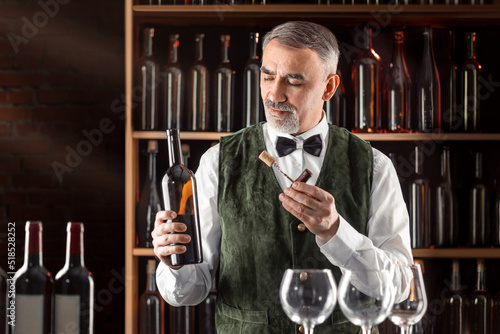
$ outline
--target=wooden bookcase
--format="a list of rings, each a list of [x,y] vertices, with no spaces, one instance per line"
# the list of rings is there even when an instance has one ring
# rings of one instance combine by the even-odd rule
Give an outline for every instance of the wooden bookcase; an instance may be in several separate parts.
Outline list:
[[[224,6],[212,5],[198,6],[164,5],[137,5],[134,0],[125,0],[125,20],[126,126],[125,132],[126,152],[125,163],[126,169],[125,192],[125,254],[126,276],[125,303],[125,334],[137,334],[139,289],[139,278],[143,273],[139,271],[138,258],[154,256],[153,250],[136,248],[135,240],[135,209],[137,193],[138,177],[139,141],[151,139],[165,140],[165,135],[163,131],[138,132],[133,130],[132,111],[133,66],[138,54],[137,31],[139,25],[147,23],[162,25],[185,27],[192,25],[204,26],[231,27],[273,26],[283,21],[295,19],[310,20],[330,26],[335,25],[353,26],[376,20],[382,25],[418,26],[429,25],[441,26],[500,25],[500,2],[496,0],[494,4],[486,5],[432,5],[378,5],[244,5]],[[378,134],[359,134],[364,139],[373,142],[386,141],[401,142],[430,141],[466,141],[471,142],[500,141],[500,133],[464,134]],[[500,258],[500,249],[416,249],[413,255],[418,258]],[[181,132],[181,140],[213,141],[228,133],[204,132]],[[246,53],[241,54],[246,58]]]

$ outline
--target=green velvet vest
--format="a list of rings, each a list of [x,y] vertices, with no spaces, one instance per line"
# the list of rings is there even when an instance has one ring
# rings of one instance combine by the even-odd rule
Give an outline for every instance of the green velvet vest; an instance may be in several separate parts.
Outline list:
[[[301,232],[298,228],[300,221],[283,208],[278,198],[282,191],[272,169],[259,160],[258,156],[265,148],[262,123],[222,138],[220,142],[218,205],[222,233],[216,317],[217,330],[219,334],[254,333],[265,334],[298,333],[298,327],[286,315],[280,306],[279,289],[282,276],[286,268],[331,268],[338,283],[341,274],[339,268],[332,265],[320,251],[313,234],[306,230]],[[333,195],[338,212],[360,233],[366,234],[366,230],[373,166],[373,157],[370,145],[344,129],[330,125],[328,149],[316,185]],[[358,333],[359,327],[354,326],[345,319],[337,306],[330,319],[315,328],[315,334],[328,333]]]

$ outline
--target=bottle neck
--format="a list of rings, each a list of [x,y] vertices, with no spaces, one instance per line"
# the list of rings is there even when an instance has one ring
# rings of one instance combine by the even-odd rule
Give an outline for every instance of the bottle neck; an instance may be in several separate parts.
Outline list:
[[[221,62],[225,64],[229,63],[228,51],[230,43],[230,35],[221,35]]]
[[[32,267],[39,266],[43,266],[42,238],[42,222],[27,222],[26,225],[25,255],[25,265]]]
[[[197,34],[195,38],[195,45],[196,43],[195,50],[195,57],[196,61],[202,61],[203,59],[203,42],[204,34]]]
[[[367,24],[364,28],[364,34],[363,38],[364,38],[363,44],[363,48],[366,50],[368,50],[372,49],[372,31],[371,27]]]
[[[67,226],[67,236],[66,259],[66,266],[70,266],[72,267],[79,266],[84,267],[84,240],[83,242],[84,234],[84,228],[82,223],[74,223],[70,222]]]
[[[482,173],[483,167],[482,158],[482,154],[478,152],[478,153],[475,154],[475,176],[476,180],[481,180],[483,176]]]
[[[157,141],[155,140],[150,140],[148,143],[148,154],[149,158],[148,165],[148,180],[150,181],[151,185],[151,186],[155,185],[156,179],[156,161],[157,145]]]
[[[475,47],[476,33],[474,32],[467,32],[466,36],[467,48],[466,55],[467,59],[475,59]]]
[[[143,46],[143,57],[149,57],[153,55],[153,46],[154,28],[145,28],[143,32],[143,41],[144,45]]]
[[[258,59],[257,52],[258,38],[259,40],[259,33],[250,33],[250,41],[249,58],[254,60],[257,59]]]
[[[419,147],[417,145],[415,148],[415,174],[419,175],[423,174],[423,158],[422,153]]]
[[[166,130],[167,134],[167,139],[169,158],[169,166],[178,165],[182,164],[182,153],[180,139],[179,130],[177,129],[168,129]]]
[[[423,53],[424,55],[429,57],[432,56],[432,29],[429,27],[425,27],[424,33],[423,34],[424,42]]]
[[[395,35],[394,45],[393,58],[393,63],[399,62],[402,59],[403,55],[403,44],[404,34],[402,31],[398,31]]]
[[[484,261],[480,260],[478,260],[477,270],[476,277],[476,284],[475,289],[479,291],[482,291],[486,289],[486,279],[485,270]]]
[[[169,63],[177,63],[178,61],[178,55],[179,39],[179,35],[177,34],[173,34],[171,35],[170,36],[170,44],[169,59]]]
[[[441,177],[447,181],[451,182],[450,165],[450,153],[448,148],[444,148],[441,158]]]
[[[147,282],[146,291],[151,292],[157,292],[158,290],[156,284],[156,276],[155,272],[156,268],[156,262],[153,260],[149,260],[147,266],[147,271],[148,277]]]
[[[452,267],[451,284],[451,289],[452,291],[456,291],[460,290],[460,279],[459,266],[459,262],[456,260],[455,259],[452,263]]]

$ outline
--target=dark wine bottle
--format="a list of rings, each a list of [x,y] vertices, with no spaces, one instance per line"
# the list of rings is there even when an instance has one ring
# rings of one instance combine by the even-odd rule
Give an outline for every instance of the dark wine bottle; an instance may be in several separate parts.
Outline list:
[[[66,258],[64,267],[58,272],[55,278],[54,289],[55,294],[54,301],[55,306],[54,321],[55,333],[67,333],[69,328],[75,333],[88,334],[94,333],[94,281],[92,275],[85,266],[84,261],[84,227],[83,223],[68,222],[67,229]]]
[[[411,238],[411,244],[412,248],[425,248],[430,246],[430,239],[431,235],[430,230],[431,225],[430,196],[430,187],[428,178],[425,177],[423,173],[423,156],[420,148],[416,145],[414,153],[415,155],[415,173],[410,182],[409,197],[410,234]]]
[[[141,294],[139,302],[139,334],[164,334],[164,309],[165,307],[164,302],[156,286],[156,261],[152,259],[147,262],[147,283],[146,290]]]
[[[490,234],[489,215],[489,206],[488,204],[489,200],[487,188],[483,179],[483,168],[482,153],[476,151],[475,156],[475,176],[474,183],[470,191],[470,230],[469,228],[470,241],[472,246],[481,247],[488,246]]]
[[[380,107],[380,78],[381,60],[379,56],[372,47],[372,27],[367,23],[364,27],[364,34],[363,38],[364,44],[361,51],[357,56],[353,63],[352,80],[355,94],[354,98],[355,102],[355,126],[353,131],[358,132],[375,132],[379,129],[380,117],[379,111]]]
[[[390,132],[404,132],[410,125],[408,120],[411,113],[411,81],[406,64],[403,46],[404,36],[404,32],[400,30],[395,32],[394,37],[394,41],[391,64],[385,80],[384,93],[385,109],[388,113],[387,118],[387,130]]]
[[[250,35],[249,59],[248,59],[244,69],[244,80],[243,84],[244,88],[244,104],[243,108],[244,112],[244,122],[243,126],[246,127],[258,123],[264,119],[263,115],[263,111],[260,93],[260,64],[259,57],[257,53],[257,48],[259,40],[259,33],[255,32],[251,32]]]
[[[7,333],[7,310],[8,300],[7,302],[8,294],[7,275],[5,271],[0,267],[0,333]]]
[[[182,128],[182,109],[183,93],[184,77],[183,72],[178,62],[179,34],[171,34],[169,38],[169,50],[168,63],[163,68],[160,74],[162,79],[162,95],[163,95],[161,112],[165,119],[164,128]]]
[[[334,94],[330,100],[325,101],[324,108],[328,122],[335,125],[342,127],[346,127],[346,100],[345,89],[342,77],[340,70],[337,70],[337,75],[339,76],[340,82]]]
[[[171,210],[177,212],[177,217],[167,222],[181,222],[185,224],[187,228],[184,234],[188,234],[191,238],[190,242],[186,245],[186,252],[182,254],[173,254],[171,257],[171,265],[176,266],[199,263],[203,262],[202,253],[197,191],[195,176],[189,169],[182,164],[181,146],[179,133],[178,129],[167,129],[166,133],[168,142],[169,167],[164,176],[162,182],[163,196],[165,204],[165,210]]]
[[[216,124],[215,128],[217,132],[230,132],[234,130],[233,126],[234,122],[234,112],[233,108],[234,104],[234,95],[235,73],[231,67],[228,53],[230,44],[230,35],[220,35],[221,49],[221,60],[219,65],[214,74],[215,82],[215,95],[214,100],[215,108]]]
[[[441,181],[436,190],[436,221],[434,237],[434,244],[438,247],[446,247],[457,246],[458,240],[457,200],[454,187],[452,181],[450,166],[450,151],[448,147],[444,147],[441,157]]]
[[[440,76],[441,80],[441,99],[442,127],[445,132],[456,132],[458,127],[458,117],[456,105],[457,104],[456,97],[456,77],[457,67],[454,60],[455,42],[455,34],[451,29],[449,32],[449,37],[451,46],[446,63],[440,67],[441,72]]]
[[[486,276],[484,259],[477,259],[477,269],[475,285],[475,289],[470,296],[470,334],[489,334],[491,326],[491,319],[492,299],[489,293],[486,289]]]
[[[140,95],[136,97],[137,111],[137,124],[136,129],[141,130],[155,130],[158,126],[158,98],[157,89],[159,78],[159,66],[153,55],[153,46],[154,28],[143,28],[143,49],[141,57],[136,66],[135,81],[136,79],[136,88],[140,91]]]
[[[415,84],[416,90],[416,108],[415,112],[417,116],[417,126],[416,130],[422,132],[431,132],[435,130],[440,130],[441,126],[441,95],[439,75],[435,61],[432,43],[432,31],[431,27],[426,27],[423,33],[424,43],[421,63],[418,70],[417,79]]]
[[[15,318],[15,326],[8,326],[11,330],[11,334],[30,333],[51,334],[53,330],[52,316],[53,310],[53,292],[54,284],[53,279],[49,271],[43,266],[42,237],[43,231],[42,222],[38,221],[28,221],[26,224],[26,231],[24,264],[16,273],[14,277],[15,291],[15,305],[16,309]]]
[[[493,302],[492,315],[493,322],[492,323],[492,333],[500,333],[500,291],[495,297]]]
[[[162,210],[161,203],[157,188],[156,177],[156,155],[158,151],[158,145],[156,140],[150,140],[148,143],[148,173],[147,178],[143,187],[137,207],[136,214],[136,219],[139,247],[144,247],[149,248],[153,247],[151,233],[155,226],[156,213]]]
[[[480,107],[479,78],[481,66],[477,61],[475,54],[475,48],[476,32],[466,32],[467,52],[466,59],[460,70],[460,87],[459,94],[460,101],[459,105],[460,111],[460,117],[463,123],[462,130],[466,132],[476,132],[480,130],[479,124],[480,120]]]
[[[195,308],[192,306],[184,306],[178,307],[170,306],[169,312],[170,320],[169,334],[195,334]]]
[[[451,280],[449,290],[446,290],[443,297],[443,303],[444,307],[443,312],[440,317],[440,333],[445,334],[466,334],[468,326],[467,324],[467,320],[469,300],[467,296],[463,291],[460,284],[460,265],[458,259],[453,259],[452,264],[452,269]]]
[[[189,100],[188,109],[189,123],[188,130],[195,131],[206,131],[209,127],[208,102],[208,71],[204,63],[203,56],[203,42],[204,34],[196,34],[195,39],[196,44],[195,47],[195,61],[189,72]]]

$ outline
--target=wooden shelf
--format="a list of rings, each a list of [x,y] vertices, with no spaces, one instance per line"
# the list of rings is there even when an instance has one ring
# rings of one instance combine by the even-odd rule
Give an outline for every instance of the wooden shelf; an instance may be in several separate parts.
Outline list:
[[[134,18],[139,22],[145,21],[150,22],[160,21],[173,25],[191,25],[195,22],[200,25],[213,24],[247,25],[257,23],[261,26],[264,24],[272,26],[279,22],[291,19],[311,19],[331,25],[333,21],[335,25],[358,25],[368,21],[372,21],[382,26],[393,25],[418,26],[429,25],[439,26],[458,25],[500,25],[500,6],[496,4],[488,5],[352,5],[325,5],[303,4],[288,5],[280,4],[270,5],[205,5],[201,6],[191,5],[161,5],[157,6],[137,5],[133,7]]]
[[[442,134],[434,133],[357,133],[356,135],[365,140],[370,141],[433,141],[437,142],[450,141],[500,141],[500,134],[466,133],[446,133]],[[195,132],[183,131],[181,134],[181,140],[219,140],[220,137],[232,134],[228,132]],[[133,139],[167,139],[164,131],[133,131]]]
[[[135,248],[132,250],[132,254],[135,256],[145,256],[143,257],[155,256],[153,248]]]
[[[451,248],[447,249],[443,248],[444,249],[413,249],[412,253],[413,253],[414,258],[500,258],[500,248]]]

